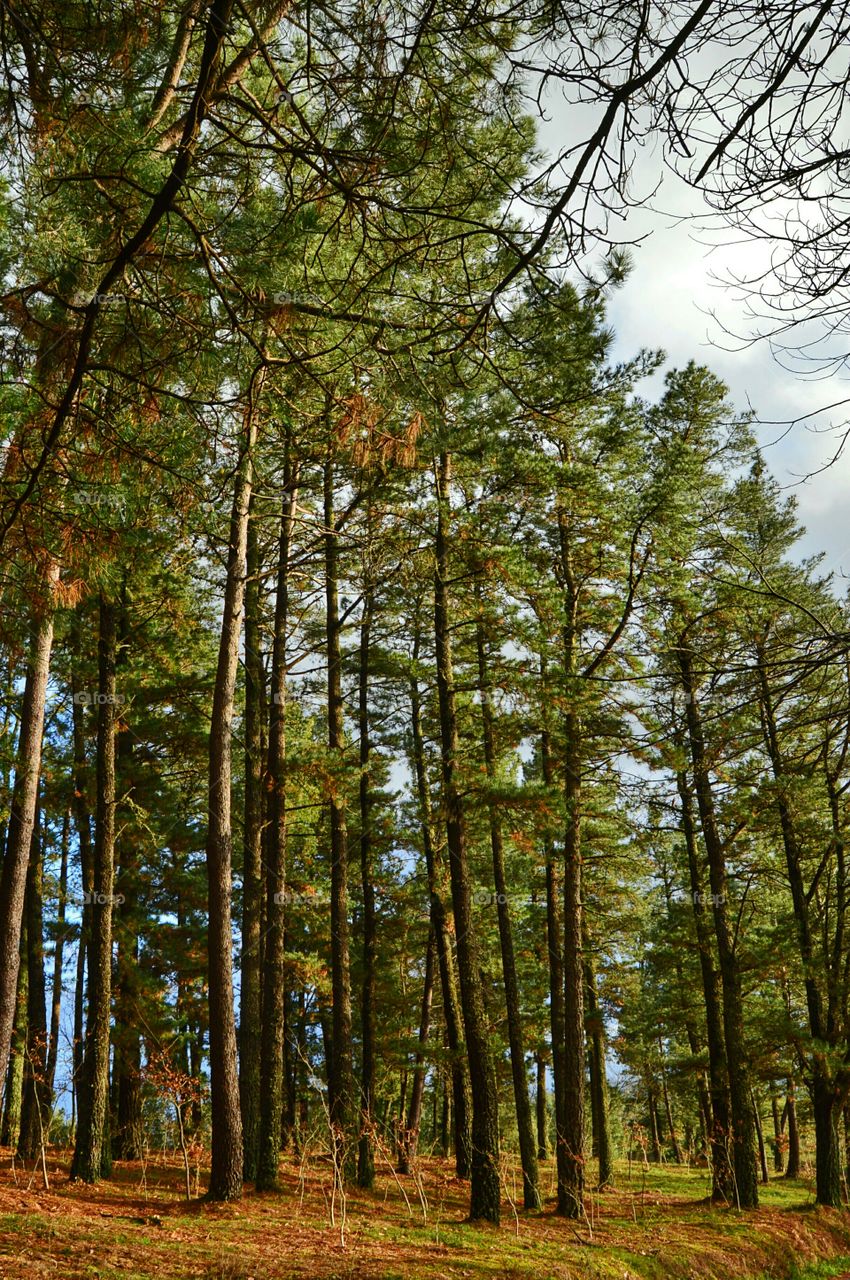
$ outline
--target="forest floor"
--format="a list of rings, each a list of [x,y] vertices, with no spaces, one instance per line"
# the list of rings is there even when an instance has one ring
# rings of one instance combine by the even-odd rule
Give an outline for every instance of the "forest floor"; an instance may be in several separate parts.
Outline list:
[[[827,1276],[850,1280],[850,1212],[815,1209],[810,1184],[774,1178],[762,1190],[762,1207],[752,1214],[707,1207],[705,1170],[661,1167],[617,1166],[618,1189],[588,1198],[589,1221],[572,1226],[554,1214],[551,1196],[540,1215],[517,1215],[506,1200],[500,1229],[465,1223],[468,1187],[452,1177],[449,1164],[432,1158],[419,1161],[421,1196],[414,1178],[396,1179],[388,1168],[377,1177],[375,1192],[350,1191],[343,1225],[337,1204],[333,1226],[329,1214],[329,1169],[318,1159],[307,1168],[284,1162],[281,1194],[246,1194],[241,1202],[226,1206],[186,1200],[183,1167],[174,1159],[117,1164],[112,1179],[93,1187],[69,1183],[67,1152],[52,1152],[48,1162],[50,1191],[44,1189],[41,1171],[24,1173],[7,1152],[0,1154],[0,1280],[52,1277],[62,1280],[332,1280],[726,1280],[826,1280]]]

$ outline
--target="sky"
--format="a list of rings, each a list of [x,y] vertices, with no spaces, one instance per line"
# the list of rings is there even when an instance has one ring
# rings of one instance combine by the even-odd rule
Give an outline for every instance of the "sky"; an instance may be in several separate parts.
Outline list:
[[[788,369],[788,356],[779,359],[767,341],[741,341],[756,330],[751,306],[733,281],[767,260],[771,246],[743,240],[741,234],[718,222],[696,192],[669,173],[647,207],[633,209],[614,234],[628,242],[634,270],[610,301],[609,318],[616,335],[614,358],[627,358],[642,347],[666,351],[669,369],[693,359],[707,366],[727,383],[735,408],[755,411],[757,435],[768,467],[785,490],[797,497],[799,518],[807,531],[800,545],[800,555],[827,553],[821,569],[850,576],[850,449],[828,466],[838,447],[841,424],[850,422],[850,371],[816,379]],[[564,147],[568,106],[550,101],[549,119],[539,126],[539,140],[553,155]],[[649,150],[638,155],[633,182],[636,191],[652,191],[661,170],[660,159]],[[789,426],[792,421],[844,398],[848,405]],[[647,395],[662,388],[663,372],[639,388]]]

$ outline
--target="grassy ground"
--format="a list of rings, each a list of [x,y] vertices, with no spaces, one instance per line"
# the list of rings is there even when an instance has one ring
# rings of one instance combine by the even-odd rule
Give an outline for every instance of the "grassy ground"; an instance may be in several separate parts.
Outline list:
[[[330,1171],[319,1159],[304,1169],[293,1162],[284,1165],[281,1195],[247,1195],[237,1205],[213,1206],[195,1200],[187,1204],[182,1170],[174,1160],[117,1165],[113,1179],[93,1188],[68,1183],[65,1153],[54,1152],[49,1161],[50,1191],[44,1189],[41,1176],[14,1170],[7,1152],[0,1167],[0,1280],[39,1277],[144,1280],[411,1280],[677,1280],[850,1280],[850,1213],[815,1209],[809,1184],[775,1179],[762,1190],[762,1208],[751,1214],[707,1207],[705,1171],[663,1168],[617,1167],[618,1189],[588,1198],[588,1221],[574,1227],[553,1215],[551,1198],[540,1216],[516,1215],[507,1199],[500,1229],[473,1227],[465,1222],[467,1191],[443,1161],[422,1160],[418,1187],[414,1178],[397,1179],[385,1168],[372,1194],[354,1191],[348,1196],[344,1224],[338,1203],[330,1224]]]

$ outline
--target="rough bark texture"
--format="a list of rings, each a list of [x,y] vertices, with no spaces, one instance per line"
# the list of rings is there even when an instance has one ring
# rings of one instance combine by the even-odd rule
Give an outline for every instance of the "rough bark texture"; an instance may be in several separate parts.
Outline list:
[[[46,1081],[47,1037],[43,934],[43,840],[37,809],[33,830],[25,896],[27,987],[27,1021],[22,1102],[17,1154],[24,1161],[36,1158],[41,1148],[42,1133],[46,1136],[51,1103]]]
[[[114,883],[115,802],[115,740],[117,611],[115,605],[102,596],[100,604],[95,836],[94,846],[88,1015],[82,1078],[85,1101],[81,1104],[71,1176],[93,1184],[99,1179],[107,1160],[111,992],[112,988],[112,918]]]
[[[840,833],[840,820],[834,823],[834,847],[836,855],[835,916],[835,949],[831,955],[828,936],[824,936],[822,956],[816,955],[815,930],[810,919],[810,896],[806,893],[799,839],[788,786],[790,778],[783,758],[764,652],[757,646],[758,670],[763,731],[774,779],[778,786],[776,800],[798,941],[812,1044],[807,1078],[814,1114],[816,1142],[816,1199],[819,1204],[837,1208],[842,1205],[841,1164],[837,1121],[849,1078],[846,1071],[832,1071],[824,1045],[837,1047],[843,1036],[842,1000],[834,974],[844,967],[843,936],[846,886],[844,882],[843,843]],[[827,976],[826,1000],[821,990],[817,976],[818,968],[825,969]]]
[[[584,963],[586,1006],[586,1029],[590,1067],[590,1083],[594,1128],[594,1153],[597,1157],[599,1174],[598,1187],[612,1186],[614,1181],[614,1162],[610,1126],[604,1022],[597,995],[595,962],[590,940],[585,930]]]
[[[437,680],[439,701],[444,806],[457,944],[458,967],[472,1101],[472,1146],[470,1220],[500,1221],[498,1099],[493,1058],[485,1010],[480,968],[472,921],[471,884],[462,807],[457,780],[458,739],[448,593],[449,566],[447,532],[451,470],[448,454],[440,458],[437,480],[438,513],[435,548],[434,609]]]
[[[17,996],[21,935],[27,872],[36,806],[41,760],[46,694],[53,637],[53,608],[49,605],[35,625],[25,686],[13,792],[0,885],[0,1080],[5,1079],[9,1059]],[[51,571],[48,585],[51,592],[58,573]]]
[[[537,1155],[528,1083],[508,887],[506,876],[503,836],[496,801],[491,798],[489,805],[489,827],[503,976],[514,1097],[523,1181],[523,1200],[525,1209],[541,1209]],[[494,716],[491,698],[488,659],[483,625],[479,616],[476,635],[483,744],[488,781],[491,787],[496,783],[496,753],[494,737]]]
[[[357,1179],[360,1186],[368,1189],[374,1185],[375,1167],[372,1134],[375,1093],[375,1039],[377,928],[373,859],[372,802],[370,774],[369,676],[373,598],[371,585],[367,585],[364,595],[360,631],[358,694],[360,847],[361,883],[363,902],[363,972],[361,992],[361,1133],[359,1142]]]
[[[69,806],[64,812],[60,848],[60,870],[58,892],[57,928],[53,967],[51,993],[51,1011],[49,1045],[46,1072],[47,1094],[52,1097],[58,1056],[62,1001],[62,982],[66,928],[66,910],[71,811]]]
[[[256,1179],[259,1152],[261,1043],[261,926],[263,907],[262,853],[263,809],[263,720],[265,707],[264,674],[260,632],[260,569],[256,519],[252,501],[249,516],[246,552],[247,578],[245,596],[245,780],[243,836],[239,1043],[239,1082],[243,1135],[243,1177],[252,1182]]]
[[[740,974],[728,909],[728,889],[725,852],[716,819],[713,793],[693,672],[692,654],[684,641],[678,651],[683,690],[686,696],[686,715],[695,792],[708,860],[710,885],[723,997],[723,1021],[730,1103],[732,1160],[735,1177],[735,1196],[739,1208],[754,1208],[758,1206],[758,1186],[755,1145],[756,1139],[745,1044]]]
[[[681,808],[681,822],[688,862],[690,887],[702,982],[709,1066],[710,1133],[710,1151],[712,1174],[712,1200],[731,1204],[734,1200],[734,1180],[730,1154],[730,1118],[728,1080],[719,976],[714,961],[714,953],[693,815],[691,790],[685,772],[678,772],[677,779]]]
[[[410,1163],[416,1153],[420,1131],[426,1074],[424,1049],[428,1039],[436,966],[436,943],[434,929],[432,925],[429,930],[418,1040],[419,1047],[416,1054],[410,1098],[406,1122],[399,1146],[398,1172],[406,1174],[410,1172]]]
[[[446,1036],[451,1057],[452,1103],[456,1175],[462,1179],[470,1178],[471,1150],[469,1085],[458,1005],[454,963],[441,881],[436,856],[430,786],[426,769],[420,692],[415,672],[410,677],[411,722],[414,772],[416,779],[421,819],[421,829],[428,881],[430,919],[436,942]],[[420,637],[417,633],[414,643],[414,665],[418,661]],[[448,1148],[447,1135],[442,1144],[446,1153]]]
[[[219,647],[210,729],[208,791],[208,826],[206,850],[208,894],[209,1051],[212,1122],[212,1144],[209,1199],[228,1200],[241,1196],[243,1177],[243,1142],[239,1094],[237,1041],[234,1008],[231,918],[232,869],[231,777],[232,729],[239,646],[247,573],[247,536],[253,476],[253,450],[256,437],[255,403],[262,386],[262,372],[258,372],[244,416],[244,433],[234,491]]]
[[[284,479],[284,496],[279,535],[272,665],[267,777],[266,884],[262,1000],[260,1124],[257,1189],[272,1189],[277,1185],[284,1107],[284,1049],[286,1026],[285,951],[287,814],[286,809],[286,646],[289,615],[289,573],[292,532],[297,496],[297,480],[287,455]]]
[[[330,1082],[330,1103],[336,1153],[337,1167],[347,1175],[352,1171],[355,1150],[356,1106],[353,1064],[349,921],[348,916],[348,841],[343,780],[341,776],[333,779],[329,801],[331,844],[331,943],[333,1052]],[[328,457],[324,470],[324,498],[328,744],[332,769],[340,770],[343,762],[344,733],[338,590],[338,535],[335,523],[332,461]]]

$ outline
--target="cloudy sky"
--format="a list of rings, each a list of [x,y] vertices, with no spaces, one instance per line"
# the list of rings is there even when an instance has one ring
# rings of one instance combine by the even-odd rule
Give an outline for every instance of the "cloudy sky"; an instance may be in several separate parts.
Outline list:
[[[850,421],[850,373],[817,379],[784,368],[789,358],[778,359],[765,340],[747,344],[730,336],[752,334],[755,324],[741,291],[722,282],[748,275],[756,265],[768,262],[769,245],[741,242],[740,235],[710,219],[697,194],[669,175],[648,207],[633,211],[623,226],[623,239],[632,242],[633,273],[612,301],[609,315],[617,334],[616,356],[626,357],[641,347],[664,349],[671,367],[694,359],[708,366],[727,382],[736,407],[754,409],[766,461],[779,482],[797,497],[801,522],[808,531],[800,550],[805,554],[827,552],[823,568],[850,575],[850,444],[842,457],[822,471],[837,450],[841,425]],[[563,148],[565,107],[555,106],[540,130],[541,142],[554,154]],[[636,167],[636,189],[650,190],[659,173],[658,158],[645,154]],[[845,398],[847,406],[818,414],[787,429],[790,422]]]

